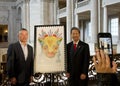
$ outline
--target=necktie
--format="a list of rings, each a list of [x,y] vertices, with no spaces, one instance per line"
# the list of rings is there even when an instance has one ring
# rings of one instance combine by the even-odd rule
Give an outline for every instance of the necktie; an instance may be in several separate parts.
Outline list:
[[[76,44],[74,44],[74,51],[76,51]]]

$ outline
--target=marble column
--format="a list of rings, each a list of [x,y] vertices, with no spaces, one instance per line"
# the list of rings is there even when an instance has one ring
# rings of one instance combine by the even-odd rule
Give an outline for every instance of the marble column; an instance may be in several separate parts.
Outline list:
[[[49,5],[50,1],[48,0],[43,0],[43,9],[42,13],[43,11],[43,16],[44,20],[43,18],[44,24],[48,25],[49,24],[50,24],[49,20],[50,22],[50,14],[51,16],[50,11],[50,6]]]
[[[84,29],[83,31],[84,27],[84,23],[83,22],[85,21],[81,20],[80,25],[80,30],[81,28],[80,33],[80,41],[81,39],[83,42],[84,38],[83,40],[84,36]],[[79,20],[78,21],[79,23]]]
[[[40,24],[44,24],[44,15],[45,17],[44,12],[44,8],[45,10],[44,4],[44,0],[41,0],[39,1],[40,5],[39,3],[40,9],[39,7],[40,15]]]
[[[67,43],[71,41],[70,35],[70,31],[72,27],[72,9],[71,4],[74,4],[70,2],[72,1],[71,0],[67,0],[67,13],[66,11],[67,15],[67,31],[66,29],[67,33]]]
[[[58,0],[53,1],[55,0],[51,0],[47,3],[49,4],[48,9],[50,15],[49,16],[48,24],[55,24],[54,19],[56,19],[56,13],[57,9],[56,11],[57,7],[54,6],[54,3]],[[57,3],[56,4],[57,6]],[[56,9],[55,10],[55,8],[56,8]]]
[[[54,0],[54,24],[60,24],[58,23],[57,22],[58,18],[57,17],[57,12],[59,8],[58,7],[58,0]]]
[[[43,7],[44,9],[43,5],[43,1],[45,0],[30,0],[29,4],[30,10],[29,9],[30,16],[29,14],[30,18],[30,22],[29,20],[30,25],[29,29],[30,28],[29,34],[30,32],[30,36],[29,36],[30,38],[30,42],[33,46],[34,44],[34,26],[37,25],[42,25],[43,23]]]
[[[9,14],[8,21],[8,41],[9,43],[13,43],[13,42],[17,41],[17,36],[16,32],[17,34],[16,29],[16,23],[15,25],[16,19],[16,7],[15,6],[11,6],[8,11],[8,16]],[[12,22],[11,23],[11,21],[12,21]]]
[[[75,27],[79,27],[79,23],[78,14],[76,14],[75,17]]]
[[[30,0],[26,0],[25,4],[26,2],[25,8],[26,14],[26,18],[25,16],[26,19],[26,27],[29,31],[30,29]]]
[[[26,11],[25,16],[25,26],[26,28],[29,32],[30,35],[30,0],[25,0],[25,13]],[[30,37],[28,41],[30,42]]]
[[[107,7],[105,5],[103,9],[104,13],[103,11],[104,15],[103,13],[103,32],[107,32],[108,31],[107,28],[108,28],[107,25],[107,19],[108,21],[107,14]]]
[[[91,42],[96,43],[97,43],[97,39],[98,27],[98,12],[97,14],[98,6],[98,1],[96,0],[91,0],[91,19],[90,17],[91,21],[91,28],[92,32],[91,30],[92,34],[91,32],[92,36],[91,34],[92,38],[91,36]]]
[[[75,5],[76,1],[75,0],[71,0],[71,9],[72,21],[72,27],[75,26],[75,7],[76,3]]]
[[[22,11],[21,7],[18,7],[17,10],[16,23],[16,32],[18,32],[22,27],[22,23],[23,25],[21,16],[22,14],[21,15]]]
[[[102,31],[101,30],[101,21],[102,17],[101,12],[101,0],[98,0],[98,32]]]
[[[81,26],[79,26],[79,17],[78,13],[74,13],[75,15],[74,22],[75,20],[74,26],[76,27],[80,27],[81,29]],[[75,2],[74,7],[74,11],[77,7],[78,1],[77,0],[73,1]],[[82,26],[83,23],[84,22],[80,22]],[[83,29],[82,27],[81,31]],[[82,36],[81,35],[81,37],[82,37]]]

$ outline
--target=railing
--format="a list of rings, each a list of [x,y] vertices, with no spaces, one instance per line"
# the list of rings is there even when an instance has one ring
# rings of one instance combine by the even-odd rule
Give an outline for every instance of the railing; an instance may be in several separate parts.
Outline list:
[[[65,72],[60,72],[62,73],[54,73],[56,74],[47,73],[41,74],[43,73],[35,74],[33,80],[35,82],[30,83],[31,86],[39,86],[37,85],[41,86],[45,86],[47,84],[53,84],[50,86],[69,86],[68,79],[65,74]],[[97,74],[95,70],[94,64],[92,60],[92,55],[91,57],[89,67],[89,73],[88,71],[89,79],[89,80],[93,81],[91,80],[97,80],[96,75],[97,77]],[[117,68],[117,73],[119,81],[120,79],[120,54],[117,54],[113,56],[114,60],[117,64],[118,65]],[[1,81],[3,81],[0,85],[0,86],[4,86],[6,84],[10,84],[7,77],[3,79],[6,79]]]
[[[66,12],[66,6],[65,8],[59,9],[58,14],[60,14]]]
[[[4,55],[7,53],[7,48],[0,48],[0,62],[2,62],[6,60],[3,56]]]
[[[77,8],[84,6],[88,4],[89,4],[90,0],[84,0],[77,3]]]
[[[6,68],[6,62],[7,58],[6,55],[7,51],[7,48],[0,48],[0,86],[5,86],[1,84],[4,82],[7,82],[4,80],[8,80],[6,78],[6,72],[5,74]]]

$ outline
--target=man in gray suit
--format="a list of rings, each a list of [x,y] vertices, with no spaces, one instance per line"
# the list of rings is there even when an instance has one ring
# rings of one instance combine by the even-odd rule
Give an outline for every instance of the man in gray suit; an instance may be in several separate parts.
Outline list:
[[[7,58],[7,70],[10,81],[12,85],[21,86],[29,86],[29,82],[33,81],[32,80],[33,70],[33,48],[29,45],[27,43],[28,35],[28,31],[25,29],[21,29],[18,34],[19,41],[10,45],[8,49]]]

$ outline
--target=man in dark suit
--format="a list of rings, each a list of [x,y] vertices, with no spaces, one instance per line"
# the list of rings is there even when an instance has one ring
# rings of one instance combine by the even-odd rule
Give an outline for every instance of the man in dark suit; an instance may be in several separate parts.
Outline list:
[[[69,78],[69,80],[70,86],[87,86],[88,84],[88,73],[89,61],[90,55],[89,50],[89,46],[88,44],[81,41],[80,38],[80,31],[77,27],[73,27],[71,30],[71,36],[73,40],[73,41],[67,44],[67,73],[68,71],[67,75]],[[75,47],[76,44],[76,49]]]
[[[10,79],[10,81],[12,85],[21,86],[29,86],[29,82],[32,80],[33,70],[33,48],[29,45],[27,43],[28,35],[28,31],[25,29],[21,29],[18,34],[19,41],[10,45],[8,49],[7,58],[7,69],[8,75]]]

